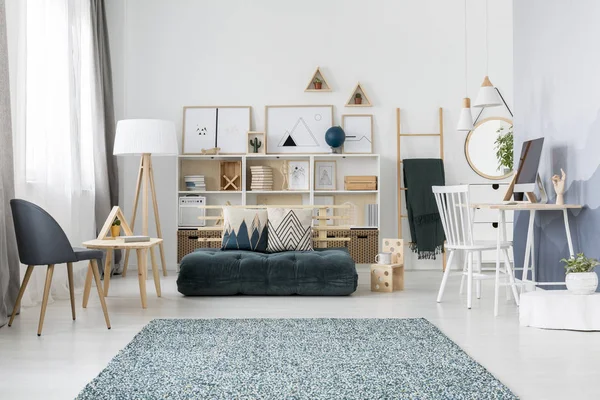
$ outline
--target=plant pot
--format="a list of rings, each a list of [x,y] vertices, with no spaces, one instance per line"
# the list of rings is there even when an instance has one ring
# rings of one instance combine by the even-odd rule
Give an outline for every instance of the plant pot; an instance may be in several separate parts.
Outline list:
[[[114,238],[116,238],[120,236],[120,226],[111,226],[111,236]]]
[[[321,90],[322,88],[322,82],[314,82],[314,86],[316,90]]]
[[[356,98],[354,99],[355,103],[356,104],[362,104],[362,98]]]
[[[579,272],[577,273],[570,273],[566,275],[566,285],[569,292],[573,294],[585,295],[594,293],[598,286],[598,275],[594,272]]]

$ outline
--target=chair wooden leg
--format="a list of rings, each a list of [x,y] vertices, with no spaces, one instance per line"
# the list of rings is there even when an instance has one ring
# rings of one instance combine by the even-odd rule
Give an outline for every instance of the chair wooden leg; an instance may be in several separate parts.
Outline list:
[[[43,298],[41,309],[37,335],[40,336],[43,328],[44,319],[46,311],[49,296],[50,292],[52,277],[53,277],[54,265],[52,264],[48,266],[45,283],[44,287]]]
[[[74,287],[73,272],[73,264],[71,263],[67,263],[68,282],[69,284],[70,298],[72,315],[72,319],[76,321],[75,299]]]
[[[17,313],[18,308],[19,309],[21,301],[28,283],[30,279],[34,267],[33,265],[29,265],[27,269],[17,297],[11,317],[8,324],[9,328],[11,326]]]
[[[92,265],[91,260],[89,263],[84,286],[84,290],[82,303],[82,307],[86,309],[88,302],[91,289],[92,281]]]
[[[438,303],[441,302],[444,292],[447,280],[450,273],[451,268],[453,259],[455,252],[454,250],[451,250],[449,255],[448,258],[440,287],[438,294],[437,301]]]
[[[105,319],[106,324],[108,329],[111,329],[111,326],[108,313],[100,278],[97,260],[91,260],[91,267],[92,271],[95,281],[99,298],[101,304]]]

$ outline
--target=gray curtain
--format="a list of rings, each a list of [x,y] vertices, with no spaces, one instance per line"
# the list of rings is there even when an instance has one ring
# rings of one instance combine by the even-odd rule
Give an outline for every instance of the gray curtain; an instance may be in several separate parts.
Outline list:
[[[105,7],[105,0],[90,0],[94,67],[95,102],[94,119],[95,128],[94,135],[94,157],[96,194],[95,203],[95,219],[98,232],[102,227],[112,207],[119,204],[119,193],[118,170],[116,158],[113,154],[113,148],[115,136],[115,116],[113,98],[113,90],[112,75]],[[120,262],[121,253],[116,251],[114,257],[115,267]]]
[[[7,36],[6,27],[5,0],[0,0],[0,327],[8,323],[8,317],[12,312],[18,294],[20,281],[20,267],[12,217],[8,200],[14,198],[14,172],[11,115],[9,81]]]

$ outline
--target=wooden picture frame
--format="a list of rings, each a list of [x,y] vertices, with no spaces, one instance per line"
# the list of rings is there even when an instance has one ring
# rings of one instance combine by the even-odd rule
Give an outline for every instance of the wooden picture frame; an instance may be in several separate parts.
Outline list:
[[[248,131],[247,134],[247,139],[246,143],[247,149],[247,154],[266,154],[266,145],[265,134],[264,132],[252,131]],[[261,141],[261,145],[256,153],[253,151],[253,147],[250,143],[250,141],[256,139],[257,139]]]
[[[331,149],[325,141],[325,132],[334,125],[334,114],[333,105],[278,105],[278,106],[265,106],[265,131],[268,154],[331,154]]]
[[[373,114],[344,114],[342,117],[342,128],[346,134],[346,139],[343,146],[343,153],[350,154],[373,154]]]
[[[337,171],[336,160],[314,160],[314,191],[336,191]]]
[[[252,106],[184,106],[183,111],[182,154],[203,154],[202,150],[206,150],[214,148],[220,148],[220,154],[246,154],[247,146],[241,142],[247,138],[247,131],[251,131],[252,115]]]
[[[308,191],[310,188],[310,164],[308,160],[287,160],[288,180],[288,191]]]

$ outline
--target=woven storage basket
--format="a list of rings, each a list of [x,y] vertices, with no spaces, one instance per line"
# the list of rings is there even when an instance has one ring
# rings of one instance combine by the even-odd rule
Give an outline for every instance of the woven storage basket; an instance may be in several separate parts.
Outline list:
[[[337,247],[347,247],[352,257],[356,263],[366,264],[370,264],[374,262],[375,258],[379,251],[379,230],[363,230],[333,229],[327,231],[328,238],[343,237],[347,237],[351,238],[351,242],[342,242],[328,241],[327,248]],[[315,232],[313,236],[316,237],[319,235]],[[318,242],[315,242],[315,246],[318,246]]]
[[[214,248],[216,249],[221,248],[221,242],[199,242],[197,238],[219,238],[223,235],[221,230],[199,230],[193,229],[191,230],[178,230],[177,235],[177,263],[179,263],[184,256],[200,248]]]

